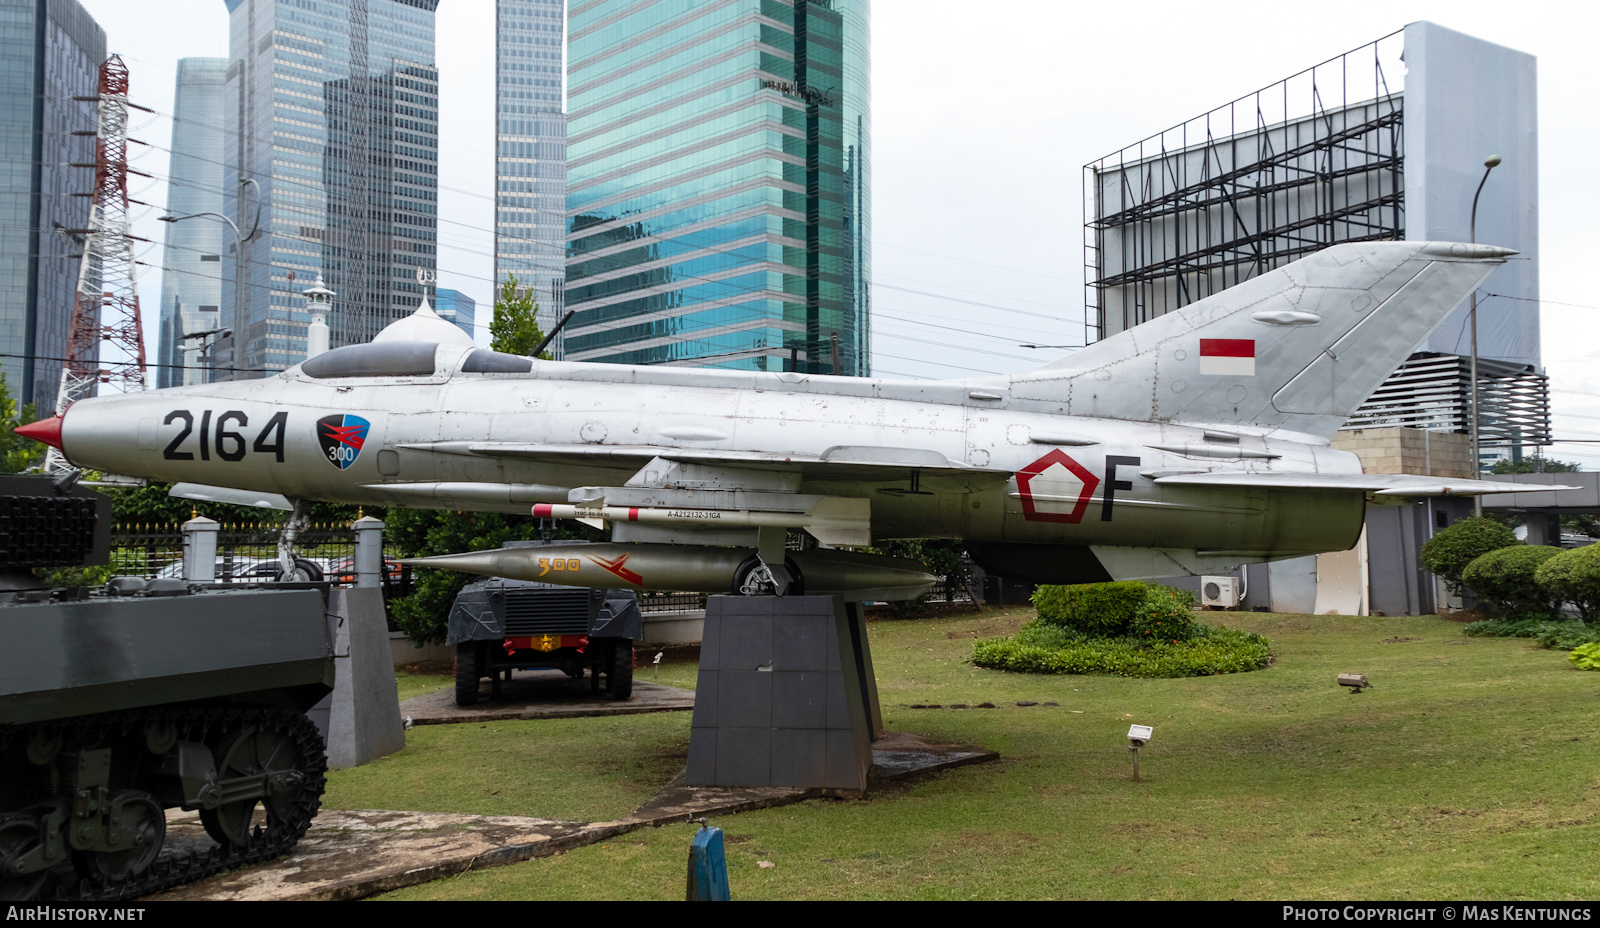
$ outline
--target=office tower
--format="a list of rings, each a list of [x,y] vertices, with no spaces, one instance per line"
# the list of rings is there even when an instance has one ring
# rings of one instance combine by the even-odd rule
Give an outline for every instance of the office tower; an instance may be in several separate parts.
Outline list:
[[[435,310],[440,317],[455,324],[470,336],[475,336],[475,301],[469,296],[453,289],[437,288],[435,296]]]
[[[186,335],[213,331],[221,327],[221,258],[233,240],[223,221],[211,217],[166,225],[159,323],[158,367],[152,379],[160,388],[205,382],[205,374],[197,363],[202,347],[215,336],[185,340]],[[170,216],[183,216],[223,211],[223,166],[226,154],[223,127],[227,58],[186,58],[178,61],[166,209]]]
[[[94,179],[96,104],[73,98],[96,95],[99,66],[107,56],[105,33],[76,0],[0,0],[0,129],[0,298],[0,372],[4,372],[13,398],[49,409],[54,403],[67,346],[84,235],[91,209],[88,194]]]
[[[538,322],[546,333],[561,319],[564,292],[565,172],[565,139],[564,90],[565,0],[496,0],[496,186],[495,269],[496,293],[511,274],[521,286],[531,288],[539,305]],[[562,358],[560,335],[550,346],[554,357]]]
[[[337,293],[328,322],[333,346],[367,341],[390,322],[415,310],[425,292],[416,270],[437,270],[438,87],[434,56],[434,0],[224,0],[231,15],[226,124],[232,150],[223,184],[228,213],[248,232],[258,198],[236,171],[260,185],[261,235],[246,244],[244,318],[232,319],[233,258],[223,259],[222,313],[235,334],[219,355],[219,364],[257,370],[278,370],[303,360],[308,317],[299,291],[322,274],[328,288]]]
[[[574,0],[568,17],[567,308],[578,312],[566,329],[566,359],[628,363],[658,363],[861,375],[869,373],[870,133],[868,0],[753,0],[689,5],[675,0]]]

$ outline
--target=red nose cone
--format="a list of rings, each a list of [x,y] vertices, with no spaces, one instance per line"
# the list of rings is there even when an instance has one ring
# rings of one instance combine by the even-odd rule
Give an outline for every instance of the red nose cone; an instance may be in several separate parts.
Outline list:
[[[59,416],[54,416],[48,419],[38,421],[15,428],[15,433],[61,450],[62,446],[61,440],[63,418]]]

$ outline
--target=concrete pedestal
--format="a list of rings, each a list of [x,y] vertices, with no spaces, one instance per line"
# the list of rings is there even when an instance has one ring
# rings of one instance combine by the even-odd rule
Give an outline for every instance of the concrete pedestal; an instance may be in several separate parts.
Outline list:
[[[881,713],[860,606],[836,596],[710,596],[707,603],[688,763],[684,783],[690,786],[817,788],[859,794],[865,791],[872,744],[881,731]]]
[[[325,735],[330,769],[358,766],[405,747],[404,725],[401,719],[381,588],[334,588],[329,595],[329,621],[335,656],[335,691],[308,713]]]

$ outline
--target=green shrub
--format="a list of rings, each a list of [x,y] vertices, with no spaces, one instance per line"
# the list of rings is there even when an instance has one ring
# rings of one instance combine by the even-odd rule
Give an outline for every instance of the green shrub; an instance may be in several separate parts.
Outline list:
[[[1190,640],[1197,637],[1202,626],[1196,622],[1192,608],[1195,596],[1189,591],[1153,584],[1146,587],[1144,601],[1128,627],[1129,634],[1138,640],[1177,642]]]
[[[1463,583],[1475,592],[1479,598],[1495,604],[1507,618],[1524,614],[1553,618],[1559,612],[1560,600],[1538,583],[1536,573],[1539,566],[1559,554],[1561,549],[1546,546],[1514,545],[1485,553],[1468,564],[1461,576]]]
[[[1536,581],[1553,596],[1576,607],[1581,618],[1588,623],[1600,619],[1600,545],[1592,544],[1584,547],[1562,551],[1539,566],[1536,572]]]
[[[1600,626],[1574,621],[1543,623],[1534,638],[1542,647],[1563,650],[1570,650],[1580,646],[1600,641]]]
[[[1471,623],[1463,627],[1463,632],[1469,636],[1532,639],[1545,648],[1568,650],[1593,642],[1600,642],[1600,625],[1573,620],[1554,621],[1544,618],[1509,621],[1488,620]]]
[[[1550,623],[1546,618],[1513,620],[1483,620],[1470,623],[1462,627],[1463,634],[1473,637],[1510,638],[1533,638],[1537,636],[1541,627]]]
[[[973,662],[979,666],[1014,672],[1064,674],[1098,673],[1131,677],[1171,678],[1259,670],[1270,663],[1269,642],[1260,635],[1224,627],[1210,628],[1191,640],[1177,643],[1140,641],[1130,637],[1106,638],[1085,638],[1073,630],[1036,621],[1023,628],[1015,638],[982,640],[975,643]]]
[[[1040,619],[1046,622],[1076,629],[1093,636],[1113,636],[1123,634],[1145,603],[1147,585],[1137,581],[1129,581],[1061,586],[1039,586],[1031,599]]]
[[[1462,572],[1478,557],[1488,552],[1519,544],[1509,527],[1488,518],[1477,517],[1464,519],[1436,533],[1422,548],[1421,559],[1424,568],[1439,576],[1455,595],[1464,595]]]
[[[1600,642],[1583,645],[1572,650],[1568,657],[1571,662],[1581,670],[1600,670]]]

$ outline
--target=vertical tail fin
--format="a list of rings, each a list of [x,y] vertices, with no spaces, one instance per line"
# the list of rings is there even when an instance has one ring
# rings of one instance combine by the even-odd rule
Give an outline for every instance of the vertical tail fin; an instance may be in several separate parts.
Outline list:
[[[1421,242],[1375,242],[1337,245],[1098,342],[1056,362],[1012,378],[1013,396],[1060,403],[1067,414],[1145,421],[1252,424],[1325,437],[1331,436],[1347,418],[1490,273],[1516,251],[1495,246]]]

